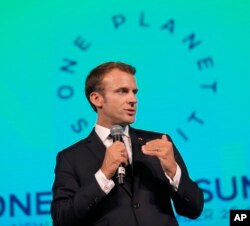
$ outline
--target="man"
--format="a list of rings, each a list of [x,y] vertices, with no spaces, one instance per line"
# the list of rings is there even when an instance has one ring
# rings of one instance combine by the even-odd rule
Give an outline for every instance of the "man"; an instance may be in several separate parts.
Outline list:
[[[134,76],[136,68],[120,62],[109,62],[101,65],[92,70],[86,79],[85,90],[86,96],[93,108],[97,113],[97,121],[95,127],[88,137],[75,144],[59,153],[55,170],[55,179],[53,187],[52,216],[54,226],[174,226],[178,225],[172,208],[171,199],[177,213],[192,219],[197,218],[202,212],[204,200],[202,191],[198,188],[197,184],[190,179],[185,163],[168,135],[135,129],[129,126],[134,121],[137,108],[137,100],[136,95],[138,90]],[[110,140],[110,129],[115,125],[123,126],[123,142]],[[123,186],[116,183],[117,169],[122,164],[127,165],[126,172]]]

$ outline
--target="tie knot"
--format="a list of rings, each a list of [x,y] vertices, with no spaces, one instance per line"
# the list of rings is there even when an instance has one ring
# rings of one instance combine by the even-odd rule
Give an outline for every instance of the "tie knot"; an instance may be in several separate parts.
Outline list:
[[[111,134],[109,134],[103,142],[106,147],[108,147],[112,145],[113,141]]]

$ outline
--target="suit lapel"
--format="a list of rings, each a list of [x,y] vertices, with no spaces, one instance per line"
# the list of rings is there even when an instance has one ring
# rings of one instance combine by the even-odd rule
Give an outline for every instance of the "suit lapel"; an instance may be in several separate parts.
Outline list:
[[[103,143],[99,137],[96,133],[94,129],[93,129],[91,133],[89,135],[87,139],[88,147],[98,160],[101,162],[103,161],[106,149],[105,145]]]
[[[140,184],[140,176],[138,175],[139,171],[140,170],[137,170],[139,163],[144,161],[145,157],[141,150],[142,144],[143,146],[146,142],[144,138],[136,133],[135,129],[134,129],[130,127],[130,134],[132,146],[133,158],[133,193],[135,194]]]

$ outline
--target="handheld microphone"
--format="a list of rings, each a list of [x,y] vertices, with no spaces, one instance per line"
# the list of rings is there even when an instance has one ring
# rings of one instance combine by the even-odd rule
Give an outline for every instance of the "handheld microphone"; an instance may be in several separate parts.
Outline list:
[[[123,128],[119,125],[113,125],[110,131],[113,141],[113,142],[118,141],[120,141],[124,143],[123,139],[122,138],[123,132]],[[118,185],[123,185],[124,183],[125,174],[126,174],[125,168],[125,164],[123,163],[121,163],[118,168],[117,171],[117,181]]]

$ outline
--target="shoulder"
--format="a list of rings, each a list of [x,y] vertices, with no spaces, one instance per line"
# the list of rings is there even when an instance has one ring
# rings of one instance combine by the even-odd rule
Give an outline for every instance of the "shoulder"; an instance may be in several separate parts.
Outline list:
[[[88,151],[85,151],[88,149],[89,143],[90,143],[97,140],[95,139],[98,139],[94,131],[93,129],[92,132],[85,138],[69,146],[62,150],[57,154],[62,155],[69,157],[76,157],[81,153],[88,153]]]
[[[73,153],[77,153],[81,152],[86,149],[88,148],[88,144],[92,141],[92,142],[97,140],[98,138],[94,130],[94,128],[87,137],[81,140],[80,140],[73,144],[65,148],[59,152],[59,154],[62,153],[64,155],[72,155]]]
[[[69,156],[67,157],[74,155],[74,156],[79,154],[78,153],[86,147],[88,142],[87,138],[83,139],[69,146],[58,152],[58,155]]]

